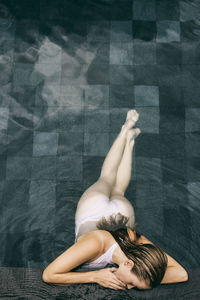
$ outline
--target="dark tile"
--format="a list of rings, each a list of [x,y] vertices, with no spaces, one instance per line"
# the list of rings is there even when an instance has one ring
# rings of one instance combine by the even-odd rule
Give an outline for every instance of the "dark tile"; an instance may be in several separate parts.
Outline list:
[[[109,82],[109,65],[107,64],[91,64],[85,73],[84,76],[86,79],[87,84],[108,84]]]
[[[86,132],[84,136],[84,155],[95,156],[106,156],[109,150],[109,134],[108,132],[104,133],[95,132],[95,134],[90,132]]]
[[[1,208],[0,218],[1,218],[0,222],[1,228],[1,232],[5,232],[11,234],[17,234],[25,231],[26,225],[28,218],[28,213],[27,204],[22,205],[21,202],[19,205],[9,202],[10,206],[9,208],[8,204],[6,207]]]
[[[182,69],[181,80],[180,80],[183,87],[190,86],[198,86],[200,74],[200,65],[182,65]]]
[[[57,153],[59,156],[62,155],[68,154],[68,155],[73,153],[75,155],[79,154],[79,155],[83,154],[84,148],[84,136],[83,132],[60,132],[59,134],[58,145],[58,149]]]
[[[47,106],[36,106],[34,109],[33,121],[34,125],[34,129],[35,131],[48,132],[56,132],[59,127],[59,120],[58,113],[59,113],[58,109],[55,109],[55,107]]]
[[[84,107],[87,108],[91,107],[100,109],[104,107],[107,108],[108,108],[109,104],[109,86],[107,85],[85,85],[84,88],[83,92],[84,94]]]
[[[169,158],[164,158],[161,160],[162,164],[162,174],[163,182],[167,184],[168,183],[176,182],[180,182],[185,183],[189,178],[187,175],[187,164],[185,160],[186,159],[178,158],[173,158],[167,159]]]
[[[125,192],[125,197],[130,201],[134,208],[135,208],[136,202],[136,181],[133,179],[131,179],[127,188]]]
[[[42,233],[40,231],[37,230],[33,231],[27,231],[25,235],[25,238],[23,244],[23,256],[25,257],[26,261],[28,267],[33,267],[34,263],[40,262],[40,268],[43,264],[44,269],[47,265],[46,262],[50,263],[51,262],[55,259],[54,251],[55,247],[55,234],[54,232]]]
[[[200,158],[198,157],[190,157],[192,158],[188,158],[186,163],[187,165],[187,178],[188,182],[199,181],[200,177]]]
[[[134,85],[158,85],[159,79],[159,70],[157,65],[153,65],[147,64],[149,65],[134,65],[133,71],[134,81]]]
[[[186,41],[188,42],[182,42],[181,44],[182,58],[182,62],[180,63],[189,65],[192,64],[199,64],[200,60],[200,43],[198,42],[191,42],[193,43]]]
[[[111,20],[130,20],[132,17],[132,0],[118,0],[117,3],[117,5],[115,5],[115,1],[111,1],[111,5],[110,16]]]
[[[176,235],[181,236],[185,236],[189,241],[191,234],[190,219],[190,215],[188,209],[182,206],[177,207],[179,208],[164,208],[164,217],[165,221],[164,225],[164,229],[167,236],[168,238],[175,230]]]
[[[66,198],[71,197],[75,197],[78,199],[79,199],[84,191],[84,188],[82,180],[76,180],[78,179],[72,180],[66,180],[62,179],[64,180],[57,180],[56,183],[56,208],[58,204],[63,198],[63,200],[64,202]]]
[[[6,155],[0,155],[0,180],[5,180],[6,178],[6,157],[7,159]]]
[[[181,64],[181,47],[179,43],[175,42],[168,44],[161,43],[157,43],[157,53],[156,51],[157,57],[157,63],[160,64],[168,64],[166,65],[173,64]]]
[[[179,0],[164,1],[160,0],[155,0],[156,14],[156,19],[159,20],[179,20],[179,13],[180,15],[179,6]]]
[[[79,199],[73,196],[69,197],[67,197],[59,199],[56,202],[55,221],[55,229],[56,233],[62,233],[62,234],[67,231],[71,230],[70,238],[72,237],[74,229],[75,213],[77,204]],[[67,245],[68,244],[69,236],[65,241]]]
[[[17,180],[5,180],[4,183],[4,188],[3,193],[2,204],[3,206],[8,208],[11,207],[19,208],[23,208],[28,207],[29,188],[30,184],[29,181],[25,180],[21,180],[17,178],[15,179]]]
[[[109,70],[110,80],[110,84],[131,85],[133,84],[133,67],[128,65],[110,65]]]
[[[5,234],[3,243],[5,243],[5,254],[6,254],[3,259],[3,263],[4,267],[25,267],[26,265],[26,256],[24,256],[23,251],[23,244],[25,240],[25,234],[26,233],[20,232],[12,234],[8,233]],[[15,249],[14,252],[13,254],[13,249]]]
[[[109,132],[110,134],[115,133],[117,138],[117,135],[120,131],[123,124],[125,123],[127,114],[127,108],[112,108],[110,111],[110,127]]]
[[[17,20],[24,19],[31,19],[38,20],[39,18],[39,2],[37,1],[32,0],[28,1],[19,1],[21,2],[15,1],[8,1],[8,6],[14,15]]]
[[[192,241],[194,241],[197,247],[196,249],[197,251],[197,249],[200,245],[199,236],[199,229],[200,223],[199,212],[197,211],[191,211],[191,237],[190,237]],[[195,254],[193,251],[194,256],[198,255],[199,259],[200,258],[199,251],[198,252],[198,254],[196,250],[196,252]]]
[[[70,20],[72,21],[76,19],[80,20],[85,18],[85,12],[84,14],[85,8],[85,1],[81,0],[75,2],[71,2],[70,0],[65,1],[59,0],[55,2],[55,1],[51,0],[49,1],[45,0],[45,1],[40,2],[40,19],[45,20]]]
[[[163,197],[163,206],[166,208],[173,208],[171,209],[177,208],[181,205],[183,206],[187,206],[189,201],[188,202],[187,183],[183,184],[184,183],[174,182],[168,183],[170,184],[163,183],[162,189]]]
[[[127,86],[121,85],[114,84],[110,85],[109,99],[109,103],[110,109],[115,108],[130,108],[130,109],[134,107],[134,98],[133,87],[131,86]]]
[[[110,3],[109,2],[104,5],[100,5],[95,2],[96,1],[87,0],[83,2],[85,3],[83,10],[81,10],[79,14],[84,17],[85,20],[94,21],[110,20],[112,7]]]
[[[89,50],[86,57],[87,61],[87,63],[91,62],[91,56],[92,58],[92,64],[100,64],[100,65],[104,64],[108,64],[109,62],[109,51],[110,47],[109,43],[102,42],[96,41],[90,41],[92,42],[88,42],[87,49],[89,49]]]
[[[162,158],[185,158],[186,153],[185,146],[186,141],[185,138],[185,133],[172,133],[174,134],[168,133],[164,133],[159,136],[160,146],[160,153]]]
[[[160,85],[159,88],[159,105],[162,106],[167,106],[172,108],[172,107],[176,106],[181,107],[179,106],[184,106],[182,87],[176,85],[176,82],[169,85]]]
[[[183,86],[181,78],[182,76],[182,66],[177,64],[178,65],[157,65],[156,68],[156,75],[158,79],[158,82],[159,86],[166,86],[164,85],[175,86],[179,87]]]
[[[110,39],[111,43],[116,42],[132,42],[132,21],[111,21],[110,26]]]
[[[160,182],[159,184],[158,178],[156,179],[154,175],[154,178],[145,179],[141,181],[137,181],[136,186],[136,206],[137,208],[141,208],[145,210],[148,208],[150,209],[157,206],[162,207],[163,203],[162,186]],[[137,169],[137,165],[136,166],[136,179],[137,177]],[[137,163],[137,159],[136,158],[136,163]]]
[[[200,134],[199,132],[195,132],[191,133],[189,132],[187,133],[186,131],[185,136],[185,145],[187,156],[188,157],[197,157],[199,156],[200,142]]]
[[[141,65],[156,64],[156,43],[147,41],[135,41],[133,44],[133,64],[136,65]]]
[[[82,156],[78,155],[74,156],[70,155],[68,155],[57,157],[57,165],[56,163],[57,169],[57,179],[62,180],[60,179],[77,180],[82,180]]]
[[[68,107],[62,106],[64,107],[60,107],[58,111],[58,115],[59,125],[58,130],[63,132],[67,130],[69,132],[83,132],[84,128],[84,117],[83,113],[82,108],[77,106],[72,107]]]
[[[186,108],[186,122],[185,120],[186,125],[185,126],[186,132],[198,132],[200,129],[200,122],[199,118],[200,108]]]
[[[136,20],[141,20],[152,21],[156,20],[155,2],[155,0],[147,0],[149,1],[143,0],[137,0],[133,1],[133,19]]]
[[[6,175],[6,179],[10,180],[15,179],[30,179],[31,175],[31,158],[14,156],[14,155],[12,156],[7,156]]]
[[[155,133],[159,134],[160,113],[159,107],[153,106],[141,106],[137,105],[136,107],[137,111],[140,115],[140,117],[138,121],[137,122],[136,127],[139,127],[141,130],[142,135],[144,133]],[[140,133],[140,138],[141,136],[141,134]]]
[[[156,22],[154,21],[133,21],[132,24],[133,39],[136,40],[151,41],[155,41],[156,37]]]
[[[163,235],[164,218],[163,213],[163,209],[162,205],[158,205],[150,208],[147,207],[143,208],[136,208],[136,222],[142,232],[146,232],[150,231],[154,233],[154,235],[162,237]],[[145,236],[147,235],[143,233]]]
[[[188,42],[199,41],[199,21],[197,20],[190,20],[188,21],[182,22],[180,23],[181,29],[181,42]]]
[[[139,136],[137,142],[135,145],[135,154],[137,158],[137,156],[144,157],[150,157],[148,158],[155,157],[160,157],[160,143],[159,136],[158,134],[148,133],[142,133],[141,132],[140,137]]]
[[[200,107],[199,94],[200,96],[200,88],[199,84],[195,83],[190,83],[189,80],[188,80],[184,87],[183,85],[182,92],[182,99],[184,104],[186,108],[189,107]]]
[[[0,155],[5,155],[7,154],[7,150],[8,140],[7,130],[1,130],[0,133]]]
[[[87,22],[87,40],[88,42],[93,41],[109,42],[110,40],[110,22],[108,21],[94,21],[92,22]]]
[[[56,158],[54,157],[33,157],[32,160],[31,179],[39,179],[43,180],[48,179],[56,179]]]
[[[97,156],[93,157],[83,156],[83,182],[85,189],[91,185],[98,180],[99,176],[100,176],[101,170],[103,164],[104,158],[102,157]]]
[[[185,131],[185,110],[183,106],[175,107],[160,106],[160,133],[184,133]]]
[[[100,132],[109,132],[109,111],[107,110],[99,109],[95,109],[89,108],[85,110],[84,121],[84,128],[85,132],[93,133]]]
[[[192,215],[196,215],[194,214],[197,213],[199,214],[200,210],[199,209],[199,194],[200,182],[194,179],[194,183],[191,179],[191,181],[187,183],[187,191],[188,201],[187,206],[189,207],[191,216]]]
[[[157,32],[156,41],[161,43],[180,42],[180,30],[181,30],[180,26],[180,22],[178,21],[165,20],[161,20],[156,22],[157,28]]]
[[[136,177],[138,182],[146,182],[151,181],[155,182],[157,181],[159,183],[161,176],[162,178],[161,167],[161,159],[159,158],[155,158],[147,157],[149,158],[141,157],[136,157],[135,161],[135,165]],[[156,187],[160,188],[158,183],[158,186]]]

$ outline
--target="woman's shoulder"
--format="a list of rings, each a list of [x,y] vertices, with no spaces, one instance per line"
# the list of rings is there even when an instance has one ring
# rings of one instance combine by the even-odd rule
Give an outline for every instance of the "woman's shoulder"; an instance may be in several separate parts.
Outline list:
[[[82,240],[83,239],[87,239],[92,237],[90,236],[92,236],[100,242],[102,247],[101,247],[103,252],[107,251],[108,248],[115,242],[116,242],[114,238],[111,233],[106,230],[101,229],[97,229],[97,230],[92,231],[88,233],[86,233],[80,236],[77,240],[77,242]]]

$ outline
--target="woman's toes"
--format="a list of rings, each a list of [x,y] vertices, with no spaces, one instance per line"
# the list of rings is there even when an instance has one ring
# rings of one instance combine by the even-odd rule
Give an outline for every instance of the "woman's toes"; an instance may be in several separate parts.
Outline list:
[[[137,121],[139,117],[139,114],[135,111],[137,110],[130,110],[127,112],[127,116],[126,121],[131,120],[129,119],[133,120],[134,124],[133,127]]]

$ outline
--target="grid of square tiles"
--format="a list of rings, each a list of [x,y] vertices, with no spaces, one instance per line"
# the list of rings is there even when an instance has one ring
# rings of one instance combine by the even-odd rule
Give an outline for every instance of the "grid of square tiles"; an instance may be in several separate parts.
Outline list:
[[[3,166],[2,179],[6,179],[5,186],[19,180],[31,179],[29,190],[30,199],[25,200],[30,212],[35,211],[35,220],[30,218],[26,228],[34,232],[41,231],[46,223],[45,231],[53,230],[54,218],[53,211],[58,206],[56,182],[72,183],[71,193],[74,195],[78,183],[81,187],[76,197],[79,198],[85,186],[93,183],[94,177],[98,177],[101,164],[111,145],[129,108],[135,107],[142,117],[137,124],[144,134],[138,141],[136,149],[137,159],[134,152],[133,179],[136,173],[141,186],[137,183],[136,202],[138,212],[144,208],[151,214],[150,203],[155,202],[155,207],[160,203],[164,204],[167,198],[166,192],[170,186],[174,193],[180,193],[172,185],[175,179],[180,184],[186,183],[185,195],[198,188],[199,176],[199,155],[197,150],[199,133],[199,104],[198,100],[199,92],[198,82],[199,74],[199,37],[196,33],[198,29],[198,10],[193,9],[192,5],[179,1],[163,2],[150,0],[146,1],[126,1],[131,8],[132,16],[116,21],[113,14],[110,21],[105,15],[89,23],[81,22],[77,26],[64,21],[75,30],[76,36],[66,33],[70,42],[67,49],[52,41],[45,32],[55,24],[51,14],[45,14],[43,9],[40,14],[41,23],[36,20],[21,20],[13,23],[0,39],[9,47],[9,57],[4,60],[5,74],[4,83],[12,78],[11,96],[5,101],[7,96],[6,89],[1,92],[2,106],[0,110],[1,119],[0,126],[3,136],[7,138],[7,146],[1,154],[7,153],[7,161],[1,160]],[[165,208],[160,207],[159,235],[163,234],[163,222],[170,214],[175,215],[177,207],[184,206],[186,202],[179,200]],[[22,36],[22,29],[34,27],[35,35],[45,35],[41,47],[30,46],[27,40],[28,30]],[[150,191],[152,198],[148,201],[146,192],[142,193],[144,184]],[[195,199],[191,194],[188,204],[193,209],[196,204]],[[63,200],[66,214],[72,210]],[[40,199],[47,195],[42,211]],[[7,190],[4,186],[3,190],[4,200],[8,197]],[[69,196],[62,185],[61,190],[65,196]],[[20,102],[26,109],[17,108]],[[4,225],[9,221],[5,216]],[[12,139],[17,132],[17,140]],[[162,177],[163,188],[159,181]],[[173,229],[173,217],[170,225]],[[47,19],[50,25],[44,24]],[[145,185],[151,179],[149,186]],[[144,221],[144,226],[150,227]],[[157,185],[153,189],[152,183]],[[20,187],[16,186],[16,192]],[[46,210],[46,214],[40,215]],[[65,216],[61,214],[63,221]],[[11,67],[14,60],[13,70]]]

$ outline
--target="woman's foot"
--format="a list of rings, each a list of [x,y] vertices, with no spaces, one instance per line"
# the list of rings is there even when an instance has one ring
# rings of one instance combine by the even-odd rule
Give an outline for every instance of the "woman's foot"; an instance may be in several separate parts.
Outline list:
[[[127,129],[127,130],[132,128],[134,126],[137,121],[139,117],[139,114],[135,111],[137,110],[129,110],[127,113],[126,121],[125,122],[123,126],[121,127],[126,129]]]
[[[129,129],[126,136],[126,139],[129,144],[129,145],[133,146],[135,141],[135,139],[141,132],[142,131],[138,128],[133,128],[135,129]]]

